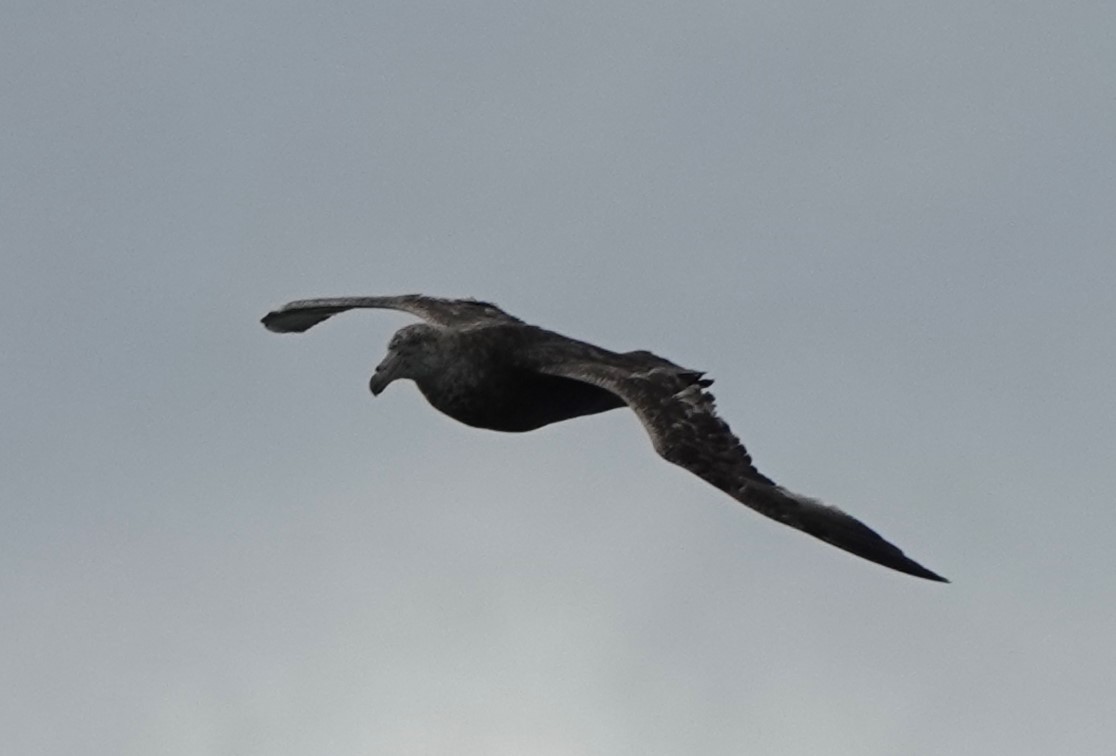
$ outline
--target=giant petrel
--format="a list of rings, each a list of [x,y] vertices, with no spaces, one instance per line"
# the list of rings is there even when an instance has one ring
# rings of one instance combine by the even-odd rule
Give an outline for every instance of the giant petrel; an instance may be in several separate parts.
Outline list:
[[[781,487],[755,469],[749,453],[717,413],[705,373],[683,367],[647,351],[615,352],[528,324],[492,304],[470,299],[447,299],[418,295],[312,299],[293,301],[263,317],[262,323],[275,332],[302,332],[338,313],[357,308],[383,308],[405,311],[425,320],[397,330],[388,346],[388,353],[370,379],[370,390],[377,396],[396,379],[411,379],[434,408],[469,426],[518,433],[556,422],[627,406],[638,416],[658,453],[665,459],[684,468],[758,512],[861,557],[906,574],[942,582],[949,581],[913,561],[869,527],[839,509]]]

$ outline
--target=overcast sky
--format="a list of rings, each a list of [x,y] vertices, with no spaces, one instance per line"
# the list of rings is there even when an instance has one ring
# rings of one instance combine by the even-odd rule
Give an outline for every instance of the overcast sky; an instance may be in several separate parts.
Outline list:
[[[508,756],[742,754],[885,756],[1111,754],[1116,696],[1116,462],[1116,11],[1109,2],[283,2],[6,2],[0,10],[0,690],[0,751],[51,756],[457,754]],[[620,350],[647,348],[715,376],[720,409],[769,477],[853,512],[953,584],[939,585],[888,571],[764,519],[655,455],[634,416],[621,410],[516,436],[470,429],[436,413],[404,382],[373,400],[366,383],[402,313],[351,313],[299,337],[266,333],[258,317],[293,297],[416,292],[490,299],[528,321]]]

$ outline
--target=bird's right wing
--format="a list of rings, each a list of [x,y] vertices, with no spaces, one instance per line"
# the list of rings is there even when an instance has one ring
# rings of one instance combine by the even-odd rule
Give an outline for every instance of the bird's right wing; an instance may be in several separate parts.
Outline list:
[[[522,323],[519,319],[512,316],[493,304],[471,299],[448,299],[411,294],[394,296],[346,297],[297,300],[290,302],[264,316],[262,322],[267,329],[276,332],[303,332],[334,315],[348,310],[360,308],[392,309],[411,313],[435,325],[450,327],[461,327],[475,324],[492,323]]]
[[[757,512],[868,560],[910,575],[943,582],[949,582],[905,556],[903,552],[863,523],[839,509],[786,490],[758,472],[744,446],[715,411],[714,398],[705,388],[711,383],[698,372],[685,370],[653,355],[632,358],[630,365],[579,359],[583,350],[575,348],[571,359],[561,359],[553,348],[534,368],[543,373],[587,382],[616,394],[638,415],[657,452],[665,459],[688,470]]]

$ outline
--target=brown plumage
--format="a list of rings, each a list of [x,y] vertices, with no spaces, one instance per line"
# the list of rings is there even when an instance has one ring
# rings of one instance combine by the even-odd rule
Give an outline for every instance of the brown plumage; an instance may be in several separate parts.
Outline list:
[[[665,459],[684,468],[758,512],[868,560],[911,575],[943,582],[949,582],[913,561],[869,527],[838,509],[785,489],[757,471],[743,445],[716,412],[708,378],[647,351],[617,353],[528,324],[487,302],[406,295],[398,296],[315,299],[291,302],[265,316],[262,323],[275,332],[302,332],[337,313],[356,308],[397,309],[416,315],[426,321],[402,327],[390,341],[388,354],[373,374],[369,386],[376,396],[394,379],[411,378],[434,408],[459,421],[475,427],[512,432],[531,430],[551,423],[627,406],[639,417],[657,452]]]

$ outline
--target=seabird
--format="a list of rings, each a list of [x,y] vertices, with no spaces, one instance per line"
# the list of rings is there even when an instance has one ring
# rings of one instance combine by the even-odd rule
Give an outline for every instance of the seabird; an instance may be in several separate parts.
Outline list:
[[[413,295],[294,300],[261,319],[267,329],[280,333],[303,332],[334,315],[355,308],[397,309],[420,317],[424,322],[406,325],[392,336],[387,354],[370,379],[370,391],[377,396],[394,380],[411,379],[434,408],[469,426],[507,432],[523,432],[568,419],[627,406],[638,416],[659,456],[691,472],[757,512],[870,561],[910,575],[941,582],[949,581],[918,564],[866,525],[833,506],[787,490],[759,472],[745,448],[718,414],[704,372],[685,368],[647,351],[615,352],[526,323],[490,303],[471,299],[450,299]]]

